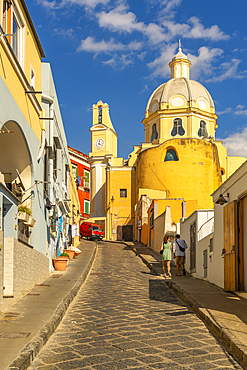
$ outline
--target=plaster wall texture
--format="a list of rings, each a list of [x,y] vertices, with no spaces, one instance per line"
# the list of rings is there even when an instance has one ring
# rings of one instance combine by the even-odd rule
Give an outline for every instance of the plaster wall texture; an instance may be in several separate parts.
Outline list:
[[[139,160],[137,166],[137,187],[140,188],[163,190],[169,191],[169,198],[184,198],[184,200],[197,200],[197,207],[200,209],[213,208],[213,203],[210,194],[219,186],[221,182],[218,159],[215,155],[215,151],[216,147],[211,143],[200,139],[173,139],[165,142],[157,147],[143,151],[139,156]],[[164,161],[167,149],[172,147],[176,150],[179,161]]]
[[[229,199],[227,203],[222,206],[215,203],[214,210],[215,215],[214,218],[215,225],[214,232],[214,255],[220,260],[224,263],[224,258],[221,257],[221,253],[224,246],[224,215],[223,217],[224,207],[233,201],[238,199],[241,195],[245,193],[247,189],[246,187],[247,181],[247,162],[245,162],[214,192],[213,196],[214,202],[219,196],[222,192],[224,196],[229,192]],[[245,216],[247,214],[246,203],[245,201],[244,205],[245,207],[243,211]],[[225,286],[224,285],[224,275],[222,276],[221,287]],[[247,250],[247,244],[244,240],[244,245],[245,253]],[[245,273],[247,270],[247,261],[245,261],[245,267],[244,265]],[[240,220],[240,227],[243,227],[242,220]],[[247,290],[246,287],[245,285],[245,290]],[[224,267],[223,264],[222,271]]]
[[[224,274],[224,267],[223,260],[221,256],[222,248],[218,245],[217,240],[215,237],[215,233],[210,233],[206,235],[200,240],[198,240],[198,232],[203,224],[209,220],[214,214],[215,228],[216,231],[218,227],[217,219],[216,221],[217,216],[213,210],[199,210],[194,212],[191,216],[187,218],[180,223],[180,232],[181,238],[185,240],[189,248],[186,251],[186,260],[185,265],[187,271],[190,271],[190,247],[191,249],[190,240],[190,226],[196,221],[196,270],[191,274],[194,276],[199,278],[204,279],[203,255],[203,252],[206,248],[208,251],[207,266],[207,276],[205,279],[206,280],[215,284],[223,288]],[[213,238],[213,254],[210,255],[209,247],[211,238]]]
[[[29,95],[31,94],[25,94],[25,89],[23,85],[23,78],[19,67],[16,62],[12,62],[11,53],[7,52],[8,48],[3,47],[4,43],[0,41],[0,49],[2,64],[1,62],[0,75],[18,106],[26,119],[30,124],[36,136],[40,141],[41,131],[41,127],[39,119],[40,109],[33,104],[33,100]],[[23,47],[23,57],[20,63],[25,74],[27,82],[28,84],[30,82],[31,70],[31,65],[35,72],[35,90],[41,90],[41,56],[26,17],[22,10],[21,13],[25,24],[22,29]],[[36,99],[40,105],[41,103],[41,96],[37,95]],[[13,63],[16,64],[16,68],[13,68]],[[0,21],[1,23],[2,17]]]
[[[188,114],[187,103],[183,111],[174,109],[171,116],[162,112],[158,112],[154,114],[150,117],[148,121],[145,125],[145,141],[150,143],[152,132],[152,127],[156,122],[156,127],[158,134],[158,138],[151,143],[155,144],[159,144],[169,139],[176,138],[181,138],[181,136],[177,134],[175,137],[171,136],[171,133],[174,126],[174,120],[179,117],[182,121],[182,126],[185,132],[183,138],[189,138],[187,137],[195,138],[199,138],[198,132],[200,128],[200,121],[202,120],[206,123],[206,127],[208,136],[215,137],[215,122],[210,116],[206,117],[202,114],[193,112]]]
[[[2,78],[0,76],[0,96],[4,96],[4,99],[0,99],[0,122],[5,123],[11,121],[16,123],[15,127],[22,135],[29,157],[29,163],[31,170],[29,181],[24,183],[27,188],[29,184],[33,185],[36,180],[43,180],[43,159],[38,164],[37,159],[38,150],[40,146],[40,142],[35,133],[16,102],[10,92]],[[31,208],[33,217],[36,221],[35,225],[32,229],[30,244],[37,250],[45,254],[46,246],[46,234],[44,231],[46,227],[44,215],[44,197],[42,184],[32,187]],[[12,144],[12,154],[10,160],[17,163],[20,158],[20,153],[16,151],[14,146]],[[0,136],[0,152],[2,147],[1,142],[2,138]],[[4,158],[2,154],[0,158]],[[11,139],[11,135],[15,134],[9,134]]]
[[[159,252],[161,248],[161,246],[163,239],[165,231],[165,224],[166,216],[164,212],[163,214],[157,217],[154,221],[154,235],[153,246],[152,248],[157,252]]]
[[[7,250],[8,254],[12,254],[12,258],[6,261],[8,264],[9,271],[4,282],[6,285],[6,292],[7,292],[9,284],[13,284],[13,299],[5,298],[3,304],[3,308],[6,309],[9,305],[13,303],[22,296],[32,289],[36,284],[40,284],[49,274],[49,262],[48,258],[41,253],[12,238],[6,238],[5,243]]]

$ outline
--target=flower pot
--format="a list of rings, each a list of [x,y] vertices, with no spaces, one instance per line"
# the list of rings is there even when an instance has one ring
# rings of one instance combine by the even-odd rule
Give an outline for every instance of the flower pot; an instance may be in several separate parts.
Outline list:
[[[33,217],[29,215],[27,222],[25,222],[25,225],[32,227],[34,227],[34,225],[36,221],[36,220],[32,218]]]
[[[71,250],[67,250],[69,249],[63,251],[63,252],[68,254],[71,261],[73,259],[75,255],[75,251]]]
[[[65,271],[67,266],[68,258],[66,257],[60,257],[58,258],[54,258],[53,260],[53,264],[56,271]]]
[[[29,216],[26,212],[18,211],[18,220],[23,222],[27,222],[29,218]]]

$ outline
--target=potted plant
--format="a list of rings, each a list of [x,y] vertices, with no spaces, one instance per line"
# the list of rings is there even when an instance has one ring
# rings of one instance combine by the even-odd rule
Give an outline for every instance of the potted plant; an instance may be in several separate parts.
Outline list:
[[[34,227],[34,225],[36,221],[30,214],[28,217],[28,219],[25,223],[24,221],[25,225],[32,227]]]
[[[69,258],[65,256],[60,256],[56,258],[53,258],[53,264],[56,271],[65,271],[68,263]]]
[[[75,251],[73,250],[65,249],[67,250],[62,251],[69,255],[70,260],[72,260],[73,259],[75,255]]]
[[[31,210],[27,207],[23,206],[19,206],[18,209],[18,220],[23,222],[27,222],[29,218],[30,215],[31,217]]]

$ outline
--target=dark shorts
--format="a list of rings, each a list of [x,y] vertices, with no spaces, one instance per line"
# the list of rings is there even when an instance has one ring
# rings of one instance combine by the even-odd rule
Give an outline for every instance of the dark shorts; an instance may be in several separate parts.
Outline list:
[[[184,264],[185,258],[185,256],[176,256],[176,263]]]

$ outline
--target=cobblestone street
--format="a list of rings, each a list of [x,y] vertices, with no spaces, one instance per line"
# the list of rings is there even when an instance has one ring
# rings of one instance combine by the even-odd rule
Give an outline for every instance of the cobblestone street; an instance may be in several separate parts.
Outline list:
[[[94,263],[88,277],[57,330],[28,369],[86,369],[110,370],[115,369],[167,369],[171,370],[186,369],[243,369],[218,343],[205,326],[164,283],[164,279],[151,274],[148,268],[143,263],[129,248],[119,244],[113,244],[99,243]]]

